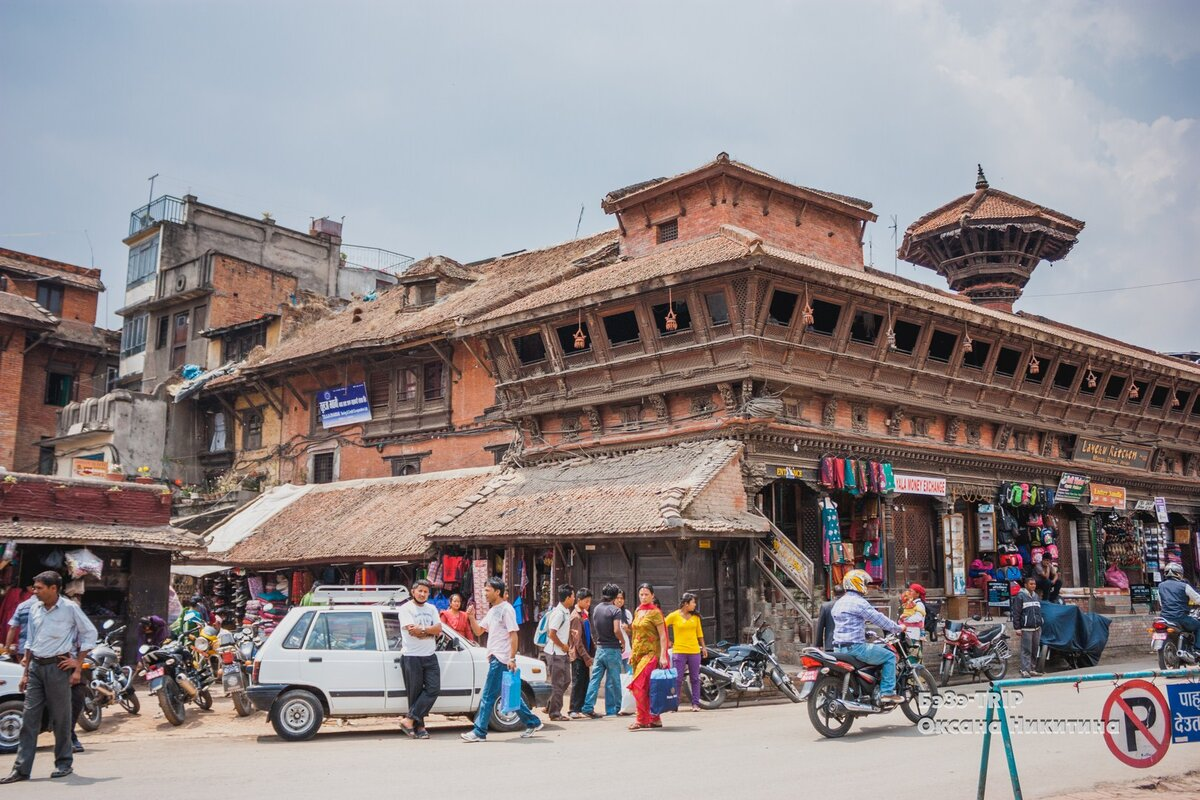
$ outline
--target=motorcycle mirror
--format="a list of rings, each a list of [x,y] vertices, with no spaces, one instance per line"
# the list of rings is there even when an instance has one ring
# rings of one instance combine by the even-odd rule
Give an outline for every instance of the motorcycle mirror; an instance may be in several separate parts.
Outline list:
[[[110,619],[104,622],[102,628],[107,631],[111,629],[114,625],[114,620]]]
[[[144,655],[152,649],[150,645],[144,644],[139,647],[138,653]]]
[[[982,617],[980,615],[976,614],[972,615],[971,619],[976,622],[981,621]]]

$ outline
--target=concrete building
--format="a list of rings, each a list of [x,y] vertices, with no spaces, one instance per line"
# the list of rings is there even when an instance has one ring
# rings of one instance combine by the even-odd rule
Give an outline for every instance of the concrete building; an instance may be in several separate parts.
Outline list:
[[[68,404],[59,412],[56,433],[53,438],[45,440],[42,446],[53,447],[57,463],[56,475],[70,477],[80,474],[74,459],[92,460],[106,467],[119,466],[125,475],[133,476],[141,466],[148,467],[151,475],[160,476],[165,474],[163,442],[167,439],[167,405],[154,396],[117,389],[104,395]]]
[[[96,326],[98,295],[104,290],[99,271],[10,250],[0,249],[0,386],[4,394],[0,406],[0,466],[12,471],[55,473],[55,447],[43,441],[56,435],[57,411],[70,403],[102,395],[117,379],[117,334]]]

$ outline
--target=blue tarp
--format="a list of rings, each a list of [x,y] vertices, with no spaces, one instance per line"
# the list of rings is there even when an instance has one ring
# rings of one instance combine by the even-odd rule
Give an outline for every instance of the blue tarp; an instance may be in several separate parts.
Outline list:
[[[1041,607],[1043,618],[1043,625],[1040,644],[1049,646],[1053,650],[1076,656],[1081,665],[1096,666],[1107,644],[1110,619],[1099,614],[1082,611],[1073,605],[1042,602]]]

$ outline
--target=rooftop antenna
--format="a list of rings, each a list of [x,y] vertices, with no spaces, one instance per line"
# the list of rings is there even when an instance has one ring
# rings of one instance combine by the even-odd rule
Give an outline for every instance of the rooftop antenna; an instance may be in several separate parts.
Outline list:
[[[155,179],[159,177],[159,173],[156,173],[148,178],[150,186],[149,191],[148,205],[153,204],[153,192]]]
[[[898,225],[897,216],[893,214],[894,215],[890,215],[892,223],[889,227],[893,234],[893,249],[894,273],[898,274]]]
[[[581,207],[579,215],[575,232],[574,239],[578,239],[579,233],[580,228],[585,208],[585,204],[581,203]]]

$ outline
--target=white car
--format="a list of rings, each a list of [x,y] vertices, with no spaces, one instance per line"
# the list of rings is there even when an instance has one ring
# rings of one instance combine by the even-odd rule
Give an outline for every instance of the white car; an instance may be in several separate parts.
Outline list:
[[[24,694],[20,691],[19,686],[24,670],[20,664],[6,660],[0,660],[0,753],[14,753],[17,749],[24,710]]]
[[[407,712],[407,696],[401,664],[401,627],[397,608],[389,606],[347,606],[330,605],[292,608],[255,657],[252,684],[246,691],[258,709],[266,711],[277,734],[285,740],[299,741],[314,737],[324,719],[380,715],[399,716]],[[433,707],[432,713],[473,717],[480,712],[479,703],[488,669],[485,650],[444,626],[437,653],[441,675],[441,692]],[[530,707],[545,701],[551,691],[543,661],[518,655],[517,664],[525,700]],[[515,732],[523,727],[516,713],[500,713],[499,697],[490,712],[490,730]]]

